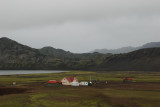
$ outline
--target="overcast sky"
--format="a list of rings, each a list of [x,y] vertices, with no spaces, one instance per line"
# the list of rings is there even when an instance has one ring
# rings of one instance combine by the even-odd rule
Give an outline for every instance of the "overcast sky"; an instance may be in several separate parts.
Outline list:
[[[34,48],[41,48],[45,46],[51,46],[56,48],[60,48],[65,50],[77,53],[89,52],[95,49],[99,49],[103,48],[112,49],[118,48],[126,46],[139,46],[145,43],[150,42],[155,42],[160,41],[160,0],[0,0],[0,37],[8,37],[21,43],[30,46]]]

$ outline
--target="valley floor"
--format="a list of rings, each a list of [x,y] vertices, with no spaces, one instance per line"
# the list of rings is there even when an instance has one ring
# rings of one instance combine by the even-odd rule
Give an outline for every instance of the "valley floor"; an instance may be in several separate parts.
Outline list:
[[[45,74],[34,74],[20,75],[0,76],[0,107],[63,107],[119,107],[160,107],[160,72],[140,72],[130,71],[126,72],[122,71],[114,72],[101,72],[79,71],[72,71],[67,73]],[[49,87],[45,86],[45,82],[51,79],[61,80],[62,78],[68,76],[75,76],[81,81],[88,81],[92,78],[96,78],[100,80],[100,83],[94,86],[82,86],[78,87],[64,86],[51,86]],[[129,77],[133,78],[133,83],[123,83],[122,80],[123,77]],[[12,87],[12,81],[16,81],[17,85]],[[107,80],[108,84],[105,84]]]

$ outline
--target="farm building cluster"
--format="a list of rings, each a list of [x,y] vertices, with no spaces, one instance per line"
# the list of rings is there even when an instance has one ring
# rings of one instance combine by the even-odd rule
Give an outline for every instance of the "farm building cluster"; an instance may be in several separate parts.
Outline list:
[[[64,77],[61,81],[53,80],[49,80],[46,84],[46,86],[59,86],[63,85],[68,86],[90,86],[94,85],[98,83],[98,79],[93,79],[89,82],[87,81],[83,81],[79,82],[79,80],[75,77]]]

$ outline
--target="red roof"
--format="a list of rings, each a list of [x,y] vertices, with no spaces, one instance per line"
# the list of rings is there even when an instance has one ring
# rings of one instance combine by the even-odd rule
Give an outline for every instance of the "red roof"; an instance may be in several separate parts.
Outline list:
[[[65,77],[69,82],[74,82],[72,81],[77,78],[73,77]]]

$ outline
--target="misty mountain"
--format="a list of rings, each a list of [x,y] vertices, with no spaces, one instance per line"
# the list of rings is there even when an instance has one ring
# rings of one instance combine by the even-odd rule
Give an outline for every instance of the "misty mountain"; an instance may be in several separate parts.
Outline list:
[[[7,38],[0,38],[0,69],[15,70],[23,69],[24,70],[30,69],[34,70],[87,70],[98,70],[96,71],[103,70],[107,71],[126,70],[147,71],[160,71],[160,48],[148,48],[153,44],[147,44],[142,46],[148,47],[144,49],[140,49],[132,52],[121,54],[111,54],[91,53],[76,54],[60,49],[56,49],[52,47],[45,47],[41,49],[35,49],[21,44],[17,42]]]
[[[150,48],[160,47],[160,42],[149,42],[151,43],[147,43],[141,46],[137,47],[124,47],[116,49],[96,49],[90,53],[96,52],[106,54],[107,53],[118,54],[122,53],[126,53],[141,49]]]
[[[147,43],[140,47],[141,49],[145,48],[149,48],[160,47],[160,42],[149,42],[151,43]]]

